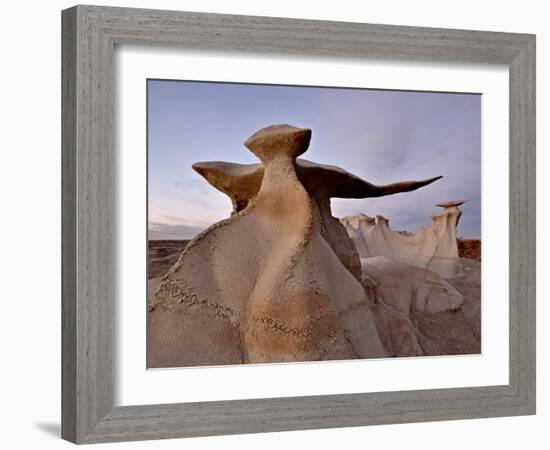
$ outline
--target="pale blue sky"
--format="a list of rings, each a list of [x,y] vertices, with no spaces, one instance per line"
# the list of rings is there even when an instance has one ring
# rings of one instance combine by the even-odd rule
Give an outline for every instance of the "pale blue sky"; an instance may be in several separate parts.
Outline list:
[[[313,129],[310,148],[302,157],[310,160],[339,166],[367,180],[378,184],[443,175],[443,179],[417,191],[373,199],[332,199],[333,215],[337,217],[359,213],[370,215],[381,214],[388,218],[393,229],[415,231],[418,227],[431,224],[431,213],[439,210],[434,203],[460,199],[469,200],[462,208],[463,214],[458,230],[459,237],[480,237],[481,185],[481,96],[476,94],[464,94],[239,84],[148,80],[149,238],[154,239],[188,239],[217,221],[230,216],[231,204],[227,197],[213,188],[190,167],[194,162],[218,160],[252,164],[259,160],[242,145],[246,138],[259,129],[272,124],[285,123]]]

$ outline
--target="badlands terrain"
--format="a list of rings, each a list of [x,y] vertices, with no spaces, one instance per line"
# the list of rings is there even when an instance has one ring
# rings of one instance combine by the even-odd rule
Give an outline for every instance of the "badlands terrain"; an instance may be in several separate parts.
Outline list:
[[[152,241],[149,245],[148,337],[147,367],[176,367],[209,365],[331,360],[469,354],[480,353],[480,296],[481,268],[479,242],[457,240],[456,230],[465,200],[453,200],[435,205],[430,224],[412,232],[393,231],[386,217],[361,214],[339,218],[332,216],[330,198],[365,198],[401,194],[423,188],[440,181],[442,177],[375,185],[339,167],[324,165],[298,158],[309,146],[311,130],[285,125],[275,125],[259,130],[243,143],[260,161],[257,165],[215,161],[195,163],[193,167],[211,186],[228,196],[234,207],[230,217],[212,225],[190,241]]]
[[[159,281],[161,277],[165,275],[168,270],[177,260],[179,256],[191,240],[148,240],[148,279],[154,283]],[[457,241],[459,256],[463,264],[470,266],[472,262],[467,260],[481,261],[481,240],[477,239],[468,239],[458,238]]]
[[[417,318],[417,326],[420,332],[420,340],[424,345],[424,355],[476,354],[481,352],[481,241],[477,239],[465,239],[457,238],[460,261],[464,268],[464,276],[449,281],[452,286],[464,296],[464,303],[460,311],[454,311],[430,315],[425,313]],[[191,241],[187,240],[151,240],[148,244],[148,292],[151,296],[158,287],[162,277],[178,258],[185,247]]]

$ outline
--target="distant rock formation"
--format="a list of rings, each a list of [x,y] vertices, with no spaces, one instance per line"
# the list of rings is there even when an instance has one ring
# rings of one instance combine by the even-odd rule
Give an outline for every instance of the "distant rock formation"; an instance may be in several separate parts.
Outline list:
[[[462,212],[459,208],[465,201],[460,200],[435,205],[444,208],[443,211],[433,214],[431,226],[422,227],[414,234],[390,230],[388,219],[380,215],[376,216],[376,220],[363,214],[344,217],[340,219],[354,243],[361,258],[369,258],[377,256],[385,256],[394,260],[410,264],[433,271],[446,279],[451,279],[462,275],[462,268],[460,262],[457,242],[456,229]]]
[[[229,218],[216,223],[193,239],[164,277],[149,302],[147,367],[168,367],[269,362],[367,358],[424,354],[410,314],[452,310],[461,306],[455,291],[435,274],[407,265],[381,259],[361,261],[353,243],[342,224],[330,213],[330,197],[364,198],[414,190],[438,179],[375,186],[337,167],[320,165],[296,158],[307,150],[311,136],[311,130],[276,124],[258,131],[245,142],[245,146],[261,160],[262,164],[240,165],[229,163],[197,163],[193,167],[215,187],[230,196],[235,211]]]

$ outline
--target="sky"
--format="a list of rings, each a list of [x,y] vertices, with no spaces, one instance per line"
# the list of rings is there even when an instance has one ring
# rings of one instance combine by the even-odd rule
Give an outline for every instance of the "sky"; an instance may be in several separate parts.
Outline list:
[[[373,216],[380,214],[388,218],[391,229],[415,232],[419,227],[431,224],[431,214],[440,210],[435,204],[452,200],[469,200],[461,208],[463,212],[457,231],[459,237],[479,238],[481,225],[481,96],[477,94],[444,93],[220,83],[161,80],[148,80],[148,226],[150,239],[190,239],[212,224],[229,216],[232,208],[229,198],[209,185],[191,166],[197,161],[227,161],[241,163],[256,163],[260,161],[242,144],[250,135],[264,126],[283,123],[313,129],[309,150],[300,157],[316,162],[338,166],[375,184],[385,184],[402,180],[421,179],[442,175],[442,179],[417,191],[378,198],[330,200],[334,217],[361,213]]]

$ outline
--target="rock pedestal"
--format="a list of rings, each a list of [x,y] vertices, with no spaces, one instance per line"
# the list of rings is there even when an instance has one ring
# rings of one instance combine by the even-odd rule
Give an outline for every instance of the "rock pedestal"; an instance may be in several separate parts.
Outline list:
[[[377,216],[376,220],[365,215],[348,216],[340,219],[354,243],[361,258],[369,258],[379,256],[384,256],[400,262],[411,264],[434,272],[446,279],[451,279],[463,275],[459,257],[456,230],[461,214],[459,207],[465,200],[437,204],[445,210],[433,214],[431,226],[422,227],[414,234],[395,231],[389,228],[389,220],[381,216]]]

